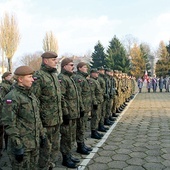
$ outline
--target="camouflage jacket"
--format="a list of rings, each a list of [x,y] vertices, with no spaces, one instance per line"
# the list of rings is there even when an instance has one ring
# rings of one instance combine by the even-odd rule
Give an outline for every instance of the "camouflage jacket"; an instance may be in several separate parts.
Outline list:
[[[42,124],[39,113],[39,103],[37,99],[33,93],[29,90],[15,84],[15,87],[5,96],[2,109],[2,124],[3,122],[5,128],[5,132],[9,135],[9,147],[14,148],[18,148],[33,149],[39,147],[39,145],[40,135],[44,135],[44,131],[42,125]]]
[[[106,92],[106,88],[105,75],[103,74],[99,74],[98,81],[100,84],[103,96],[105,96]]]
[[[91,97],[91,90],[88,82],[86,78],[88,75],[88,73],[84,73],[79,71],[73,76],[73,78],[75,82],[79,93],[79,97],[81,102],[83,106],[80,107],[84,107],[81,109],[86,111],[84,112],[88,112],[91,111],[91,106],[92,102]]]
[[[44,127],[47,126],[53,126],[57,124],[61,124],[62,122],[62,118],[61,99],[61,93],[60,84],[57,76],[56,69],[51,68],[43,64],[42,65],[39,71],[35,72],[34,77],[35,80],[33,84],[32,89],[37,98],[39,99],[40,103],[40,114],[42,122]]]
[[[98,80],[92,77],[89,79],[89,81],[92,94],[92,104],[95,105],[101,104],[104,100],[103,91],[101,88],[100,84]]]
[[[75,119],[79,117],[80,115],[80,102],[77,87],[75,83],[75,82],[72,77],[72,73],[69,72],[63,69],[62,69],[60,74],[58,75],[61,86],[62,102],[61,101],[63,114],[65,116],[67,116],[67,119]]]
[[[0,82],[0,111],[2,109],[2,105],[3,99],[7,93],[11,90],[12,82],[10,81],[4,80],[3,79],[1,84]]]

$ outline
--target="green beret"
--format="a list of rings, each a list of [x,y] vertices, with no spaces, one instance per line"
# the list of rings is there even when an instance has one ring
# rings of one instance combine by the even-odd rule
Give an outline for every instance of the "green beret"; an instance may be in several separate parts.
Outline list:
[[[4,78],[13,73],[9,72],[5,72],[4,74],[3,72],[2,78]]]
[[[14,73],[16,75],[25,76],[26,75],[30,75],[34,73],[34,70],[28,66],[21,66],[17,68]]]
[[[57,58],[58,56],[55,52],[49,51],[44,53],[40,56],[43,58]]]
[[[101,70],[105,70],[103,66],[99,67],[96,69]]]
[[[98,73],[98,70],[96,68],[92,68],[90,71],[90,73]]]
[[[64,58],[61,63],[61,67],[63,67],[69,63],[74,61],[70,58]]]

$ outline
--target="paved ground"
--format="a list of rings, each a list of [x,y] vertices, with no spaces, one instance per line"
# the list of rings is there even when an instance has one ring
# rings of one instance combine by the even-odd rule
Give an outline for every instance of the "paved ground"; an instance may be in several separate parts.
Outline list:
[[[90,155],[86,156],[82,156],[76,153],[75,151],[73,152],[75,156],[81,159],[79,170],[134,170],[170,170],[170,101],[170,93],[163,92],[151,93],[142,92],[136,95],[135,99],[129,103],[127,108],[122,113],[117,120],[114,125],[111,126],[109,130],[101,140],[95,140],[90,138],[89,134],[91,133],[87,132],[87,138],[86,143],[94,148]],[[4,170],[11,170],[8,158],[4,151],[4,155],[0,162],[0,167]],[[59,154],[59,163],[55,169],[56,170],[62,170],[67,169],[61,165],[61,157]]]

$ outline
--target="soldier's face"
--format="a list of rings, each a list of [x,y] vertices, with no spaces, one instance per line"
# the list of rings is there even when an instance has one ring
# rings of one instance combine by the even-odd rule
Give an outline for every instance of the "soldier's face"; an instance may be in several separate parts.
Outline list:
[[[58,59],[56,58],[51,58],[47,59],[44,59],[44,63],[52,68],[56,68],[58,61]]]
[[[82,72],[87,73],[88,71],[88,67],[85,65],[80,68],[78,69]]]
[[[101,74],[104,74],[105,72],[105,70],[99,70],[97,71]]]
[[[94,78],[98,78],[99,73],[93,72],[95,73],[91,73],[91,76]]]
[[[5,80],[9,80],[7,81],[11,80],[12,76],[12,74],[9,74],[6,78],[5,76]]]
[[[73,73],[74,69],[74,64],[75,63],[72,62],[68,63],[68,64],[64,66],[64,69],[69,72]]]
[[[20,76],[18,79],[18,84],[22,86],[27,88],[31,88],[32,84],[34,81],[33,77],[31,76],[33,75],[28,75],[24,76]]]

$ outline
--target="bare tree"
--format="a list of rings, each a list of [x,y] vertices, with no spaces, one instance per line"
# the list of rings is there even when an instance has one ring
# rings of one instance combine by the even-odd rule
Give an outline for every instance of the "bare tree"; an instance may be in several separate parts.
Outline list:
[[[36,52],[32,54],[26,54],[21,57],[20,64],[30,66],[32,69],[37,70],[39,69],[41,64],[42,60],[40,56],[41,56],[42,52]]]
[[[43,40],[43,49],[45,52],[48,51],[52,51],[58,53],[58,44],[57,39],[54,35],[52,31],[48,32],[47,31]]]
[[[0,41],[0,45],[7,58],[8,62],[8,70],[11,71],[12,69],[12,58],[16,51],[19,44],[20,38],[20,36],[17,21],[15,15],[11,14],[5,13],[3,18],[2,19],[0,23],[0,37],[1,37]]]

